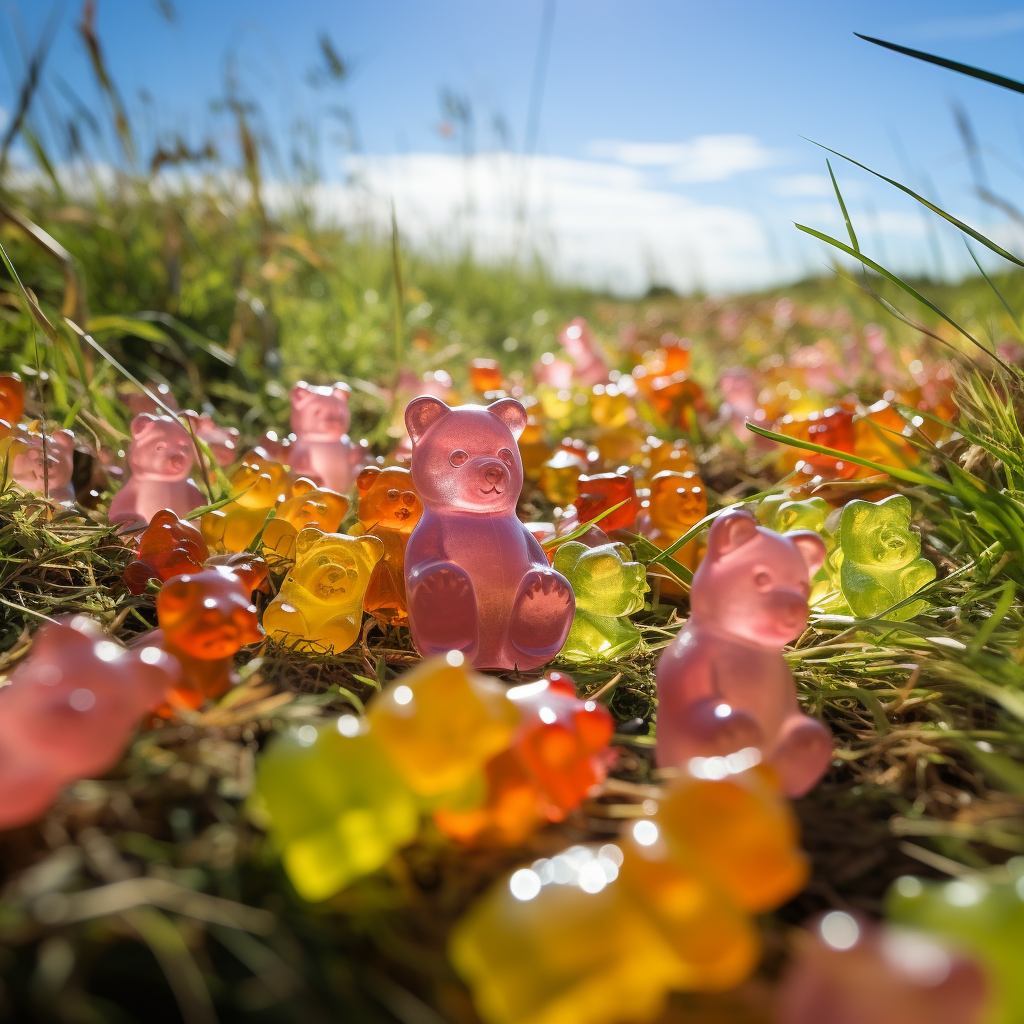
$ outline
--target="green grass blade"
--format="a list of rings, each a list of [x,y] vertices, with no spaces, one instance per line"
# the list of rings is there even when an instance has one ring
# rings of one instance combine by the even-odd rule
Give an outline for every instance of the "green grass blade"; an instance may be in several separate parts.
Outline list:
[[[970,245],[965,238],[964,242],[967,249],[980,273],[988,284],[993,293],[997,296],[1013,322],[1017,329],[1018,333],[1022,333],[1022,327],[1019,319],[1003,295],[996,286],[982,266]]]
[[[843,215],[850,239],[852,247],[858,252],[860,252],[860,247],[844,200],[831,166],[830,162],[826,157],[826,163],[839,206]]]

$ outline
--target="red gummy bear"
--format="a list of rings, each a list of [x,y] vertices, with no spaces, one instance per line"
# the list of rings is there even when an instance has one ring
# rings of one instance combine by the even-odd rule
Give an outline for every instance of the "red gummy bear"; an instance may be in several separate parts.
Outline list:
[[[125,568],[124,578],[130,592],[137,595],[144,592],[151,578],[164,582],[175,576],[201,570],[205,561],[209,558],[209,550],[200,530],[187,521],[182,520],[171,510],[165,509],[157,512],[140,538],[137,558]]]
[[[577,510],[579,524],[586,523],[621,502],[627,502],[599,522],[598,527],[609,535],[615,530],[635,531],[637,517],[640,511],[640,505],[632,477],[613,473],[582,475],[579,479],[579,496],[574,503]]]
[[[228,566],[220,565],[168,579],[157,597],[156,605],[160,630],[148,635],[151,643],[157,643],[181,664],[183,672],[182,682],[169,696],[169,707],[160,711],[168,718],[174,708],[195,710],[206,700],[219,698],[238,681],[233,658],[240,647],[260,641],[263,635],[251,597],[253,591],[266,576],[266,564],[253,558],[245,564]]]
[[[95,621],[79,616],[44,626],[35,639],[29,656],[13,672],[10,685],[0,690],[0,828],[9,828],[31,821],[44,811],[64,785],[74,780],[103,774],[116,761],[143,713],[156,708],[180,678],[180,668],[165,652],[147,644],[130,651],[104,635]]]

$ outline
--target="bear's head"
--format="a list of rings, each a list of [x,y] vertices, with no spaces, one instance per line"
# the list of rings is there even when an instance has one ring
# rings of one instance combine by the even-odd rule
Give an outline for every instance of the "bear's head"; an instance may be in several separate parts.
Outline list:
[[[339,528],[349,509],[350,503],[347,497],[335,491],[318,487],[308,478],[298,478],[291,487],[292,496],[283,502],[277,509],[277,518],[285,520],[298,531],[308,527],[315,527],[325,532],[334,532]]]
[[[21,380],[17,375],[9,374],[0,374],[0,437],[5,436],[16,427],[24,412],[24,386]]]
[[[783,535],[759,526],[752,514],[745,510],[734,510],[721,515],[712,524],[708,535],[706,555],[694,575],[690,596],[692,617],[709,631],[761,646],[780,649],[802,632],[807,620],[811,578],[822,565],[826,554],[825,544],[816,533],[797,531]]]
[[[209,556],[209,550],[200,530],[189,522],[181,520],[172,510],[162,509],[155,514],[139,539],[138,557],[126,567],[124,577],[132,593],[143,593],[151,577],[164,580],[180,574],[200,570]]]
[[[41,493],[64,491],[69,487],[72,477],[75,440],[72,432],[68,430],[58,430],[46,436],[44,441],[43,435],[22,429],[18,433],[19,449],[12,462],[12,476],[26,490]]]
[[[410,532],[419,520],[423,506],[414,488],[410,471],[404,468],[392,467],[383,468],[367,467],[359,474],[356,483],[359,496],[358,513],[361,524],[367,531],[377,527],[406,533]]]
[[[670,470],[663,470],[655,475],[652,481],[649,513],[652,524],[665,533],[682,535],[707,515],[707,501],[706,490],[699,476],[691,471],[681,473]]]
[[[238,504],[248,508],[270,508],[282,502],[292,487],[288,472],[285,466],[255,450],[248,453],[243,461],[230,477],[234,499]]]
[[[451,408],[441,400],[430,396],[419,396],[407,405],[405,420],[408,432],[413,442],[412,481],[425,507],[438,512],[504,515],[514,511],[523,483],[522,463],[516,441],[526,424],[527,414],[522,404],[511,398],[500,399],[486,407],[467,405]]]
[[[908,565],[921,555],[921,540],[909,528],[912,511],[909,499],[903,495],[893,495],[876,503],[860,500],[851,501],[844,507],[840,523],[840,545],[844,560],[870,568],[896,570]]]
[[[630,549],[624,544],[610,543],[591,548],[577,541],[571,541],[558,546],[552,567],[567,579],[575,594],[577,610],[600,616],[622,616],[632,614],[643,608],[644,596],[649,590],[644,565],[632,560]]]
[[[332,614],[344,608],[360,605],[373,569],[384,555],[383,544],[379,538],[372,536],[355,537],[336,533],[325,533],[310,526],[297,535],[295,563],[286,580],[285,587],[296,586],[305,591],[311,599],[324,605],[324,612]]]
[[[804,500],[787,500],[780,503],[776,508],[769,524],[771,528],[781,533],[788,533],[799,529],[821,532],[832,509],[822,497],[812,497]]]
[[[347,434],[351,420],[349,405],[350,387],[342,382],[323,387],[313,386],[301,380],[290,390],[292,429],[299,439],[315,441],[337,441]]]
[[[194,465],[194,445],[185,427],[176,419],[168,416],[143,413],[134,417],[131,423],[132,442],[128,451],[128,462],[135,479],[168,482],[185,481]]]
[[[157,595],[156,605],[159,624],[169,642],[193,657],[204,660],[214,660],[233,656],[242,646],[260,641],[263,635],[258,623],[256,609],[251,600],[253,588],[251,574],[236,572],[225,566],[215,566],[169,579]]]
[[[607,473],[591,475],[580,475],[578,482],[579,497],[574,501],[580,524],[588,522],[622,502],[626,503],[609,514],[597,524],[604,531],[635,528],[639,505],[633,478],[624,474]]]

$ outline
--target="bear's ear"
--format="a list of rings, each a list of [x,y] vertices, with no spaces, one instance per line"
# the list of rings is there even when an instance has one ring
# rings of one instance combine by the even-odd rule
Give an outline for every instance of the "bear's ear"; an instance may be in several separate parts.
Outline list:
[[[369,493],[381,472],[379,468],[375,466],[370,466],[363,469],[359,474],[356,480],[357,491],[360,498],[364,497]]]
[[[149,525],[157,527],[170,526],[177,526],[179,521],[176,513],[168,509],[159,509],[153,516],[150,521]]]
[[[133,439],[141,439],[158,420],[157,416],[147,413],[142,413],[135,416],[132,420],[130,425],[130,429]]]
[[[298,534],[296,538],[296,561],[300,561],[324,536],[324,532],[314,527],[305,527]]]
[[[291,489],[291,496],[296,497],[308,493],[317,489],[316,483],[311,479],[304,477],[300,477],[293,482]]]
[[[371,566],[375,566],[384,556],[384,546],[382,541],[378,537],[371,535],[364,535],[356,539],[364,547],[366,556]]]
[[[306,403],[311,396],[310,388],[307,382],[303,381],[299,381],[289,390],[289,397],[293,407],[300,407]]]
[[[578,541],[569,541],[556,548],[553,569],[567,576],[574,571],[581,557],[590,550],[586,545]]]
[[[628,563],[633,561],[633,555],[630,548],[624,543],[618,542],[614,542],[611,546],[620,559],[624,563]]]
[[[717,558],[726,555],[757,537],[757,523],[753,515],[744,508],[729,512],[713,521],[709,532],[708,543],[708,557]]]
[[[409,402],[405,412],[405,421],[408,432],[414,444],[418,443],[430,427],[450,412],[450,408],[446,403],[435,397],[427,395],[421,395]]]
[[[332,386],[332,397],[342,401],[347,405],[349,400],[349,396],[351,392],[350,386],[344,382],[338,381]]]
[[[57,449],[66,455],[73,455],[75,444],[75,436],[70,430],[62,429],[54,432],[52,439]]]
[[[827,553],[825,543],[819,535],[811,531],[798,530],[785,534],[786,539],[792,541],[801,553],[808,568],[808,578],[813,577],[823,564]]]
[[[516,439],[522,434],[527,422],[527,414],[524,406],[517,400],[510,398],[502,398],[487,407],[488,411],[495,415],[504,422]]]

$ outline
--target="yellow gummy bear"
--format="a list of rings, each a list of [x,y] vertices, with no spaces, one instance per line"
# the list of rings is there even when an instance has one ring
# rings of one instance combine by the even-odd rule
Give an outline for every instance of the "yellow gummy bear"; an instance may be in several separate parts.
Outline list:
[[[201,519],[201,532],[211,550],[234,552],[246,551],[263,528],[271,511],[291,494],[293,479],[284,465],[255,451],[249,453],[230,478],[234,499],[220,508],[204,514]]]
[[[357,640],[361,628],[363,597],[374,567],[384,555],[383,543],[374,536],[353,537],[308,527],[298,534],[295,541],[296,561],[286,577],[278,594],[265,610],[263,622],[265,633],[279,642],[300,648],[332,649],[335,654],[344,651]]]
[[[369,732],[353,715],[343,715],[339,720],[318,726],[305,725],[275,739],[258,761],[253,807],[257,816],[265,820],[273,843],[281,853],[283,866],[298,894],[308,901],[319,901],[332,895],[358,877],[379,869],[398,849],[416,837],[419,821],[417,803]]]
[[[464,790],[480,774],[485,762],[508,746],[519,719],[518,709],[506,696],[502,684],[463,665],[458,651],[447,656],[427,659],[389,686],[373,703],[367,715],[378,741],[408,786],[421,797],[432,798]]]
[[[293,561],[295,557],[295,542],[299,532],[308,527],[314,527],[326,533],[332,533],[338,530],[350,507],[349,499],[340,493],[324,488],[319,488],[310,480],[301,477],[291,488],[291,497],[282,502],[277,509],[275,517],[266,524],[262,539],[262,555],[272,564],[276,561]]]

